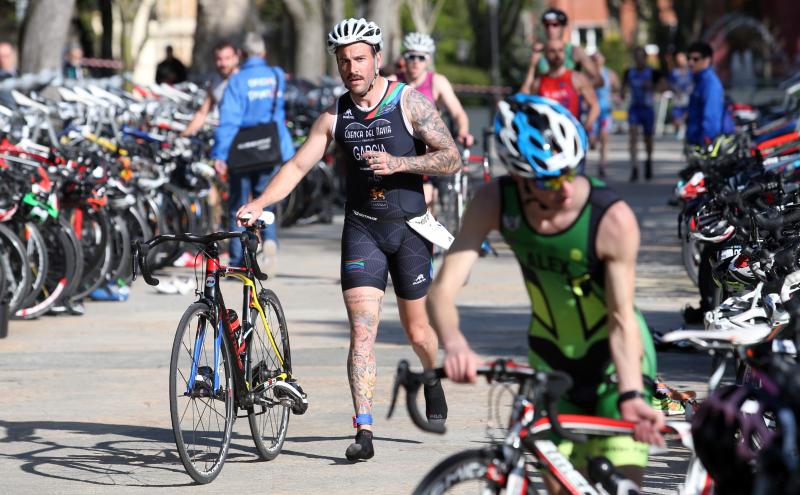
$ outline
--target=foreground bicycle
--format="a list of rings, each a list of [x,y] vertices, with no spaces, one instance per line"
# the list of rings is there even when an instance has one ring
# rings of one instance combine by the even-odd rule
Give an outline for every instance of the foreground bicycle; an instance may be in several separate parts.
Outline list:
[[[433,468],[423,479],[414,491],[414,495],[428,495],[448,493],[466,493],[519,495],[537,493],[529,477],[528,467],[532,464],[538,470],[549,473],[559,482],[566,493],[592,495],[625,493],[631,495],[640,493],[639,488],[631,481],[623,477],[608,460],[600,456],[588,459],[588,481],[558,449],[551,437],[551,430],[559,437],[576,442],[585,441],[587,437],[633,435],[635,423],[601,417],[557,413],[557,405],[561,397],[572,385],[570,377],[562,372],[546,372],[519,365],[509,360],[499,360],[488,366],[478,368],[478,374],[492,382],[518,385],[511,408],[511,415],[502,439],[494,438],[488,447],[464,451],[448,457]],[[417,427],[429,432],[445,433],[444,425],[428,423],[417,409],[416,399],[421,385],[433,377],[445,378],[444,370],[440,368],[422,373],[410,372],[407,361],[401,361],[398,366],[389,414],[391,418],[400,385],[406,389],[406,405],[410,416]],[[711,494],[712,484],[703,466],[693,456],[682,489],[681,494]],[[661,432],[666,435],[677,436],[686,448],[693,450],[690,424],[683,422],[669,422]]]
[[[170,410],[176,444],[182,462],[189,475],[201,484],[212,482],[222,469],[231,441],[233,424],[239,409],[245,411],[257,450],[264,460],[271,460],[279,454],[287,434],[289,413],[304,414],[308,406],[306,396],[293,377],[288,331],[280,301],[273,291],[263,288],[257,291],[256,284],[268,279],[258,266],[255,254],[258,243],[257,231],[275,219],[273,214],[266,211],[255,225],[242,232],[219,232],[206,235],[178,234],[157,236],[146,242],[137,242],[133,245],[135,278],[139,266],[146,283],[157,286],[159,281],[153,277],[147,263],[147,253],[157,245],[168,242],[192,243],[206,256],[202,291],[197,290],[198,300],[188,307],[181,318],[174,340],[170,364]],[[225,304],[219,285],[220,279],[231,277],[243,283],[243,297],[241,318]],[[226,239],[240,240],[244,253],[245,267],[227,267],[220,264],[218,243]]]

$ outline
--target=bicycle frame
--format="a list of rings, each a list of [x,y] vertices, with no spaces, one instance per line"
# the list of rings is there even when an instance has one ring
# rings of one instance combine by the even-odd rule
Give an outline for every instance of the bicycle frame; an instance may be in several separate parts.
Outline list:
[[[203,278],[205,282],[201,300],[217,310],[215,314],[213,388],[215,394],[219,393],[219,368],[222,338],[226,338],[233,355],[236,370],[233,375],[236,392],[236,401],[243,409],[252,405],[251,389],[248,373],[249,365],[246,352],[251,336],[250,309],[255,309],[263,324],[271,346],[282,366],[284,362],[284,357],[272,334],[263,309],[259,300],[254,282],[248,275],[248,269],[243,267],[227,267],[220,264],[218,246],[216,242],[210,245]],[[220,279],[231,275],[243,283],[243,308],[240,320],[241,330],[238,335],[233,331],[227,318],[227,309],[219,285]],[[192,367],[185,394],[188,395],[192,392],[198,372],[198,363],[206,335],[206,325],[202,323],[202,328],[198,328],[193,351]],[[277,376],[269,379],[267,386],[271,385],[275,379],[285,380],[289,377],[287,373],[281,373]]]

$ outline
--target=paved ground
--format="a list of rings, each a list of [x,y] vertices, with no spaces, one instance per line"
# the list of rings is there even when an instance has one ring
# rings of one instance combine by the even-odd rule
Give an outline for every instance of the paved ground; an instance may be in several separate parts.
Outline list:
[[[216,482],[203,488],[192,484],[175,453],[169,417],[167,386],[169,357],[174,328],[190,297],[160,295],[139,280],[128,303],[88,303],[85,317],[44,318],[34,322],[12,322],[9,337],[0,342],[0,493],[136,493],[144,489],[186,493],[253,489],[270,494],[325,493],[408,493],[435,462],[454,452],[486,443],[488,386],[447,386],[451,415],[448,435],[434,436],[417,431],[402,410],[390,421],[385,420],[393,369],[399,359],[413,357],[399,325],[393,295],[387,295],[377,346],[379,373],[376,397],[376,459],[353,466],[344,459],[344,450],[354,433],[350,425],[352,411],[345,371],[348,333],[338,280],[340,216],[333,225],[315,225],[283,230],[279,277],[269,284],[281,298],[290,325],[295,369],[310,396],[311,406],[306,416],[292,418],[284,451],[274,462],[258,462],[245,420],[237,422],[229,460]],[[625,139],[615,136],[610,180],[634,207],[644,234],[638,273],[637,302],[654,329],[675,328],[680,322],[677,312],[682,305],[695,299],[695,291],[682,269],[675,231],[676,212],[665,205],[680,162],[679,145],[670,139],[657,142],[656,177],[651,183],[629,185]],[[499,257],[481,259],[459,299],[464,328],[477,350],[487,356],[525,356],[529,303],[515,262],[506,246],[498,245]],[[708,369],[707,359],[697,353],[659,353],[660,370],[673,385],[700,389]],[[686,454],[676,449],[654,457],[647,483],[649,493],[673,493]]]

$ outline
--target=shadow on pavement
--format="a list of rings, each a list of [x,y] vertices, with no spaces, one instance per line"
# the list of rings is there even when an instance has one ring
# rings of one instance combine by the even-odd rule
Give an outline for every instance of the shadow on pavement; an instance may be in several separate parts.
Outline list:
[[[48,421],[14,422],[0,420],[0,429],[5,429],[5,436],[0,438],[0,444],[4,445],[0,456],[21,462],[20,470],[28,473],[49,478],[81,482],[93,485],[114,485],[152,487],[175,487],[195,484],[187,476],[176,451],[172,429],[165,428],[93,423]],[[226,462],[257,462],[261,461],[249,435],[234,434]],[[290,441],[308,441],[343,440],[351,437],[300,437]],[[85,441],[87,436],[109,437],[114,436],[122,438],[93,443]],[[326,457],[285,450],[285,454],[316,458]],[[391,441],[412,442],[408,440],[382,439]]]

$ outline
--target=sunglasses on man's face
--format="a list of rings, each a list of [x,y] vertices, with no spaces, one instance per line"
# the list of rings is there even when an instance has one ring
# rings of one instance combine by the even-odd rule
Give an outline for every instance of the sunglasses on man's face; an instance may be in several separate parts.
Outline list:
[[[551,178],[534,179],[535,188],[550,191],[557,191],[561,190],[565,182],[572,182],[577,175],[577,171],[571,170],[560,176]]]
[[[560,27],[562,27],[562,24],[556,21],[557,22],[545,22],[544,25],[545,28]]]
[[[703,60],[703,57],[701,56],[691,56],[686,59],[690,62],[699,62]]]
[[[428,60],[428,55],[420,54],[405,54],[404,57],[407,61],[424,61]]]

